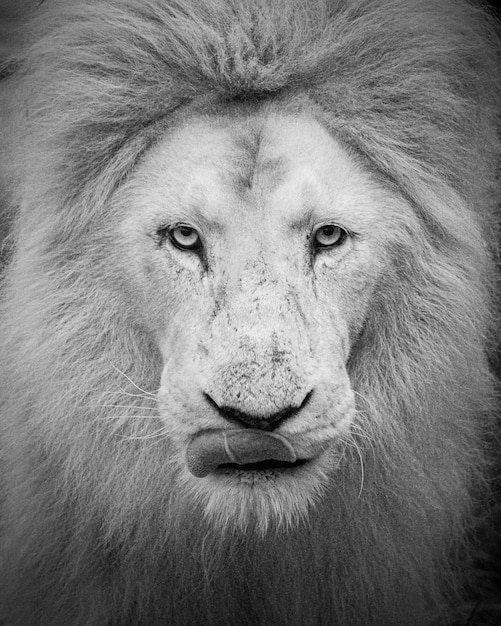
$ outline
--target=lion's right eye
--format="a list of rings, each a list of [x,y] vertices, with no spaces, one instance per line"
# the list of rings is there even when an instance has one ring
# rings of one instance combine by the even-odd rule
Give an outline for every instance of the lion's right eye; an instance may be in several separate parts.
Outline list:
[[[201,244],[201,239],[197,230],[189,225],[180,224],[170,228],[166,231],[170,240],[177,248],[185,250],[197,250]]]
[[[345,242],[348,237],[348,231],[335,224],[325,224],[318,227],[313,234],[313,245],[316,250],[329,249],[340,246]]]

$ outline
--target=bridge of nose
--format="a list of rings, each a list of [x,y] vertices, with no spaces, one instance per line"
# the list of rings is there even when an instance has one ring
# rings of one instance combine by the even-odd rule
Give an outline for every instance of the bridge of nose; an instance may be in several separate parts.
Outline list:
[[[272,281],[251,279],[246,275],[240,283],[240,288],[229,293],[225,309],[219,311],[212,321],[209,342],[209,352],[216,357],[211,360],[214,365],[206,391],[218,406],[228,408],[234,411],[259,416],[272,416],[301,405],[305,396],[312,389],[307,373],[310,354],[307,329],[297,301],[288,291],[287,287]]]

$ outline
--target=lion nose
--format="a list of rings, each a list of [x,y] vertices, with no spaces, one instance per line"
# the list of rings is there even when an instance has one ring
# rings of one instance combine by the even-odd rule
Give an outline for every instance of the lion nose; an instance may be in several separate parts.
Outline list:
[[[223,405],[220,406],[210,395],[204,394],[207,400],[218,412],[221,415],[228,420],[234,422],[239,422],[247,427],[270,431],[275,429],[283,422],[304,409],[310,400],[313,393],[313,389],[307,393],[299,406],[287,406],[278,411],[271,413],[258,415],[246,412],[231,406]]]

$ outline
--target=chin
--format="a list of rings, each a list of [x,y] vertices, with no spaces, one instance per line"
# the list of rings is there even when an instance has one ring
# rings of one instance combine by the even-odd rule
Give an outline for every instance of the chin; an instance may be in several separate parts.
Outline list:
[[[195,478],[187,472],[182,476],[190,495],[202,507],[206,520],[213,526],[224,532],[233,531],[244,533],[253,532],[264,535],[275,530],[285,531],[293,529],[306,519],[324,494],[331,477],[342,462],[342,453],[334,449],[327,449],[315,458],[299,460],[293,463],[268,461],[243,465],[223,464],[203,479]]]

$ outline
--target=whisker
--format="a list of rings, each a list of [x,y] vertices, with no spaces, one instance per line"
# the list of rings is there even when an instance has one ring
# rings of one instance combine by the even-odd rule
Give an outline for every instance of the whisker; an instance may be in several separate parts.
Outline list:
[[[139,405],[124,405],[102,404],[98,404],[94,405],[85,405],[85,408],[100,408],[107,409],[105,408],[114,409],[127,409],[136,410],[140,409],[141,410],[157,412],[158,411],[157,407],[151,407]]]
[[[353,424],[350,424],[350,429],[352,433],[353,434],[366,440],[370,442],[374,441],[373,440],[372,436],[364,429],[359,425],[355,423],[351,423]]]
[[[360,450],[359,446],[355,444],[354,446],[358,455],[360,462],[361,476],[359,493],[358,494],[358,499],[360,499],[363,489],[365,477],[365,473],[364,466],[363,457]]]
[[[352,439],[346,442],[349,448],[356,451],[359,461],[361,473],[360,480],[360,486],[357,498],[360,499],[363,490],[365,479],[365,471],[363,457],[360,448],[355,441]]]
[[[151,399],[152,396],[155,400],[157,398],[157,394],[147,393],[147,395],[140,393],[142,394],[128,392],[123,389],[120,386],[120,391],[108,391],[102,392],[101,396],[102,395],[124,395],[129,397],[138,398],[146,398]]]
[[[150,392],[148,392],[137,385],[130,377],[117,367],[113,364],[111,364],[114,369],[119,373],[125,377],[136,389],[147,396],[156,397],[156,394],[154,394]]]
[[[359,492],[357,497],[359,500],[362,494],[365,481],[365,469],[362,451],[360,446],[354,437],[352,432],[345,434],[342,438],[346,446],[343,452],[343,457],[346,453],[346,448],[354,449],[356,452],[359,460],[361,473],[360,485]],[[372,442],[371,438],[367,434],[362,431],[360,435],[369,441],[372,450]]]
[[[358,391],[354,390],[354,395],[362,402],[364,406],[370,410],[371,407],[373,403],[371,399],[364,394],[363,394]]]
[[[160,415],[110,415],[106,416],[96,418],[100,420],[119,421],[117,420],[129,420],[138,419],[151,420],[160,419]]]

